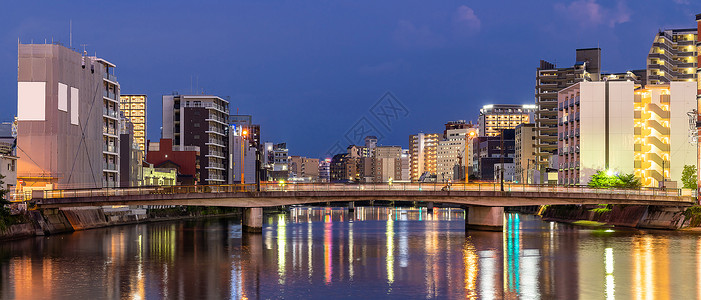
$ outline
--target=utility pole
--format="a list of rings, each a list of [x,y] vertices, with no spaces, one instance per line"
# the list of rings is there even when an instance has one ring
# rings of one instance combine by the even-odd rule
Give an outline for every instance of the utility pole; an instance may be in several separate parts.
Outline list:
[[[500,173],[500,182],[501,190],[503,193],[504,189],[504,152],[505,154],[504,147],[504,140],[503,133],[504,135],[504,130],[502,127],[500,135],[500,152],[501,150],[500,159],[501,164]]]

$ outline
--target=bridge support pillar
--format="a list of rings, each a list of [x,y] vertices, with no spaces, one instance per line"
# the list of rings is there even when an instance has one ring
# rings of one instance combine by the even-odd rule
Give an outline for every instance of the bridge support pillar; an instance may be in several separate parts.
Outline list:
[[[477,206],[466,208],[465,230],[469,230],[502,231],[504,222],[504,207],[492,207]]]
[[[263,209],[259,207],[255,207],[253,208],[244,208],[242,223],[243,231],[251,233],[262,233],[263,213]]]
[[[348,210],[349,212],[353,212],[355,210],[355,206],[353,201],[350,201],[348,204]]]
[[[427,202],[427,212],[433,212],[434,204],[433,202]]]

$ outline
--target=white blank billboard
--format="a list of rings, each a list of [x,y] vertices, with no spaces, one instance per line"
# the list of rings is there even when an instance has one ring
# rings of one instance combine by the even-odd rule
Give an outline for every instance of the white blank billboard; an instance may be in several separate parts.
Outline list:
[[[68,92],[67,85],[64,84],[59,82],[58,85],[58,109],[62,111],[67,112],[68,110]]]
[[[45,108],[46,82],[18,82],[18,121],[45,121]]]
[[[71,116],[71,124],[75,125],[79,125],[79,91],[77,88],[71,87],[71,98],[71,108],[70,112]]]

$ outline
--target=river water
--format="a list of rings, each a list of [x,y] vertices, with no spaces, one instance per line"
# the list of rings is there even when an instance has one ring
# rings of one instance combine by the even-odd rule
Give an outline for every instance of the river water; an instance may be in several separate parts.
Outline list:
[[[531,299],[701,299],[701,234],[664,231],[646,231],[627,229],[591,229],[544,221],[537,217],[514,213],[505,215],[506,228],[504,232],[464,231],[464,211],[457,209],[436,209],[430,214],[426,210],[358,207],[354,213],[335,208],[296,208],[287,214],[266,215],[263,233],[257,235],[243,234],[238,218],[223,218],[153,223],[113,227],[0,243],[0,298],[5,299],[304,299],[412,299],[416,298]]]

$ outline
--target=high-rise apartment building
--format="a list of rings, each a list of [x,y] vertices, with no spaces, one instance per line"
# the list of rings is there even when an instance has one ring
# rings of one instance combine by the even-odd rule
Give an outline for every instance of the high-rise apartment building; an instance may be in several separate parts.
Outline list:
[[[660,31],[656,34],[647,58],[647,80],[648,84],[656,84],[667,83],[673,81],[695,81],[697,70],[697,58],[696,47],[698,28],[692,28],[690,29],[673,29]]]
[[[228,148],[227,136],[228,124],[229,102],[217,96],[205,95],[164,95],[162,99],[163,103],[163,123],[162,134],[164,139],[173,139],[173,146],[197,146],[200,150],[201,177],[198,184],[224,184],[227,180],[226,172]]]
[[[587,49],[577,49],[575,64],[571,67],[559,68],[554,64],[547,61],[541,60],[536,76],[535,99],[537,108],[535,114],[536,135],[535,139],[536,145],[535,153],[537,168],[541,176],[541,182],[546,182],[547,176],[548,161],[552,156],[557,154],[558,143],[558,92],[562,89],[582,81],[599,81],[600,73],[601,48],[589,48]]]
[[[135,94],[123,95],[125,94],[119,96],[120,102],[119,107],[124,116],[133,124],[133,136],[134,140],[138,145],[141,151],[145,154],[147,145],[146,146],[147,112],[146,108],[147,104],[147,96],[144,94]]]
[[[252,146],[250,134],[245,126],[230,125],[228,132],[228,158],[225,167],[227,170],[227,181],[229,184],[240,183],[244,183],[251,184],[256,183],[256,148]]]
[[[644,186],[656,187],[665,179],[679,182],[684,164],[694,164],[696,160],[696,147],[688,142],[688,118],[687,113],[696,107],[696,93],[695,82],[672,82],[667,85],[648,85],[644,88],[636,89],[633,81],[608,81],[606,82],[581,82],[562,90],[559,94],[559,154],[558,183],[575,185],[588,183],[592,175],[598,171],[633,173],[640,178]]]
[[[74,187],[97,188],[105,186],[117,186],[119,181],[119,85],[114,74],[115,65],[103,59],[80,54],[60,45],[46,44],[18,44],[18,157],[18,178],[23,180],[28,188],[67,188]]]
[[[512,129],[520,124],[533,122],[536,109],[536,105],[511,105],[497,104],[495,105],[486,105],[480,110],[479,121],[479,132],[480,136],[498,136],[503,129]]]
[[[420,132],[419,134],[410,136],[410,147],[411,181],[419,181],[424,174],[429,173],[426,175],[435,175],[437,170],[437,148],[440,135],[435,133],[425,134]]]

